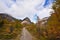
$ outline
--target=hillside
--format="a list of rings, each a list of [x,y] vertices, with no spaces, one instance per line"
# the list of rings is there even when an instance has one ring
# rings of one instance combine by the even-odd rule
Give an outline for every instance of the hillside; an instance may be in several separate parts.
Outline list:
[[[7,14],[3,13],[4,14],[0,13],[0,39],[1,39],[5,40],[6,38],[6,40],[14,38],[16,38],[19,33],[20,35],[21,30],[23,26],[21,25],[20,20],[16,19],[13,17]]]
[[[36,24],[32,22],[31,21],[28,17],[27,17],[22,20],[21,19],[19,20],[7,14],[3,13],[4,14],[0,13],[0,39],[3,40],[20,40],[21,37],[21,40],[25,39],[26,40],[30,39],[28,40],[30,40],[31,37],[31,40],[59,40],[60,36],[60,30],[59,32],[60,28],[60,25],[58,24],[60,24],[58,19],[57,18],[56,14],[55,13],[51,14],[52,15],[48,18],[46,17],[42,19],[39,19],[39,16],[37,21]],[[25,38],[25,36],[26,36],[26,37]],[[28,37],[28,38],[27,39],[27,37]]]

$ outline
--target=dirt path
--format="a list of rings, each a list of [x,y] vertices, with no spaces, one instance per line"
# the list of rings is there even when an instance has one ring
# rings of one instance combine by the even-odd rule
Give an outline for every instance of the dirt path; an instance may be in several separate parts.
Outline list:
[[[22,35],[20,40],[32,40],[32,36],[25,27],[24,27],[22,31]]]

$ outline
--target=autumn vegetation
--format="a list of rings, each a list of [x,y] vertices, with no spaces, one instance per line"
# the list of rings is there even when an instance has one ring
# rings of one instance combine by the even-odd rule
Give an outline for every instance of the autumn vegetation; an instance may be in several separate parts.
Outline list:
[[[17,40],[19,39],[15,39],[19,36],[17,35],[21,35],[22,28],[25,27],[26,27],[26,28],[31,34],[35,39],[36,37],[36,40],[60,40],[60,0],[55,0],[55,2],[53,3],[52,10],[53,8],[54,12],[52,12],[50,17],[45,21],[48,21],[43,24],[42,23],[44,20],[39,21],[39,19],[38,21],[39,17],[37,17],[37,23],[35,24],[36,23],[26,24],[21,24],[21,21],[17,19],[14,19],[14,21],[8,21],[8,19],[2,19],[2,17],[0,17],[0,39],[3,40],[10,40],[10,39],[14,40],[12,39]]]
[[[40,40],[60,40],[60,0],[55,0],[55,2],[53,3],[52,10],[53,8],[54,12],[52,12],[51,16],[45,21],[48,21],[43,24],[42,23],[41,25],[42,21],[38,21],[37,19],[38,23],[34,25],[37,25],[34,27],[30,25],[31,27],[30,26],[29,30],[31,33],[32,34],[37,38]]]

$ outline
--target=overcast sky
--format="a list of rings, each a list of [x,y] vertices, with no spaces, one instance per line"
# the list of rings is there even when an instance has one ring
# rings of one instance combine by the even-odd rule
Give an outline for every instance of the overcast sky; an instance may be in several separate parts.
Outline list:
[[[45,17],[49,17],[51,13],[49,13],[53,10],[51,9],[53,0],[0,0],[0,13],[3,12],[1,13],[5,13],[9,14],[18,19],[22,19],[26,17],[29,17],[34,23],[36,20],[36,16],[39,16],[40,18],[41,19]]]

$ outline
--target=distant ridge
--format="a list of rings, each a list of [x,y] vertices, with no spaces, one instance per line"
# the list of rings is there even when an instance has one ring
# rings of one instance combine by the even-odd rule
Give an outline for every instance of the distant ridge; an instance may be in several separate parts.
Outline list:
[[[21,19],[17,19],[6,13],[0,13],[0,16],[2,20],[5,19],[7,19],[9,21],[13,21],[17,20],[21,22],[26,21],[30,23],[31,23],[31,20],[27,17],[22,20]]]
[[[7,19],[9,21],[14,21],[15,19],[15,18],[8,14],[4,13],[0,13],[0,16],[2,20],[5,19]]]

